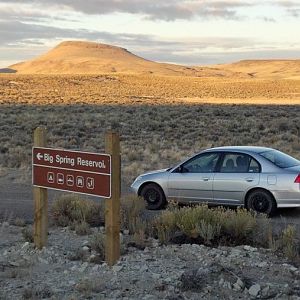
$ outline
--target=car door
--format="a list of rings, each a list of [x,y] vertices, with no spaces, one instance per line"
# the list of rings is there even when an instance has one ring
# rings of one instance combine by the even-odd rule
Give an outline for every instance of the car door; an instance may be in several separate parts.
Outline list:
[[[197,155],[181,165],[170,173],[168,180],[168,196],[169,198],[184,202],[197,201],[211,202],[213,199],[213,183],[214,171],[220,156],[218,152],[208,152]]]
[[[258,185],[260,178],[260,172],[261,168],[258,162],[254,158],[247,154],[241,153],[224,153],[222,158],[218,166],[218,170],[215,174],[213,184],[213,194],[214,202],[221,204],[243,204],[245,195],[248,190],[252,187]]]

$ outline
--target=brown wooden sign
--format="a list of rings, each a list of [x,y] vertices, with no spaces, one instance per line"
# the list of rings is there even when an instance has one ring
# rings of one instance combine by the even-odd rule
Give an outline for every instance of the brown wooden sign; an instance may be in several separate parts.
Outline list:
[[[101,154],[85,152],[73,151],[58,149],[39,147],[33,147],[32,154],[33,176],[32,180],[34,186],[78,193],[107,198],[111,198],[111,156],[107,154]]]

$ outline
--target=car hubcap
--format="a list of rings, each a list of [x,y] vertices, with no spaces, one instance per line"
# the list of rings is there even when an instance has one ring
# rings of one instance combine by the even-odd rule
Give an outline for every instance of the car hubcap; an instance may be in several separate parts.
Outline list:
[[[151,189],[152,190],[147,191],[145,197],[147,201],[151,203],[155,203],[158,202],[158,201],[160,197],[159,193],[155,190]]]
[[[254,197],[253,202],[253,208],[255,211],[263,213],[266,212],[269,206],[269,202],[268,201],[265,197],[261,195],[258,195]]]

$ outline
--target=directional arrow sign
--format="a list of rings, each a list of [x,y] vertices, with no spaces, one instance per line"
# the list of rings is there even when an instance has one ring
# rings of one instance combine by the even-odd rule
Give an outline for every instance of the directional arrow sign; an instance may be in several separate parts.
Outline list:
[[[43,158],[43,155],[40,153],[37,154],[37,159],[40,160]]]
[[[32,155],[33,163],[33,185],[35,186],[59,190],[98,196],[105,198],[111,198],[111,156],[107,154],[101,154],[49,148],[34,147]]]

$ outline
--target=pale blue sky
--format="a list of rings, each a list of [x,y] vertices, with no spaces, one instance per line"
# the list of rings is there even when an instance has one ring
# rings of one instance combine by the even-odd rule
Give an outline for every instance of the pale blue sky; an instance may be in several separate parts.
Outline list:
[[[111,44],[123,47],[136,54],[152,60],[193,65],[215,64],[236,61],[242,59],[300,58],[300,1],[277,1],[193,0],[152,1],[148,0],[84,0],[0,0],[0,67],[4,67],[16,62],[32,58],[50,49],[61,41],[66,40],[87,40]]]

